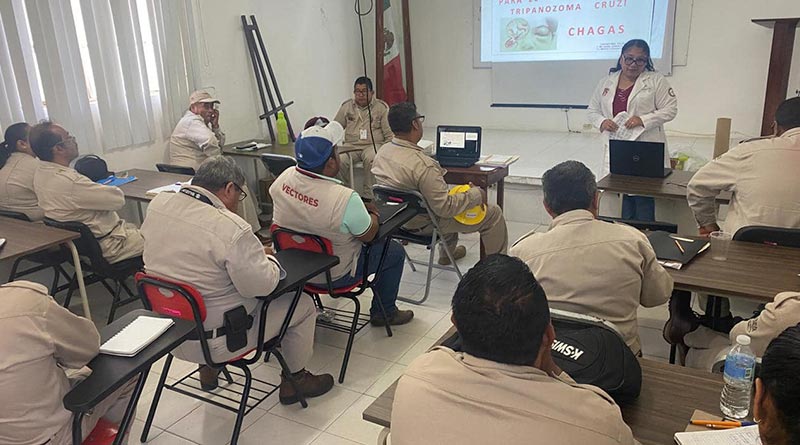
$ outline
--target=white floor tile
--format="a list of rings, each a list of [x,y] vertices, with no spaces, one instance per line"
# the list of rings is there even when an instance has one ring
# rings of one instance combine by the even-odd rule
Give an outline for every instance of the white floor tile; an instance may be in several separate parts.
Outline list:
[[[438,340],[425,337],[423,337],[408,350],[397,362],[403,365],[409,365],[414,359],[428,351],[436,342]]]
[[[438,339],[442,337],[453,325],[451,319],[451,312],[447,312],[441,320],[428,331],[424,336],[428,338]]]
[[[392,326],[392,331],[410,335],[421,336],[425,335],[428,331],[444,317],[443,313],[417,305],[402,302],[398,304],[399,309],[406,310],[414,310],[414,319],[410,322],[404,325]]]
[[[208,403],[204,403],[168,429],[168,432],[201,445],[215,445],[228,443],[232,435],[236,414]],[[245,416],[242,425],[242,431],[266,414],[266,411],[256,408]]]
[[[368,388],[374,384],[378,379],[392,364],[392,362],[371,357],[361,354],[353,352],[350,357],[344,383],[341,384],[344,388],[361,393],[365,392]],[[341,365],[341,361],[336,361],[329,364],[320,371],[332,374],[338,383]]]
[[[669,316],[669,311],[668,304],[664,304],[659,306],[651,308],[645,308],[640,306],[637,311],[638,323],[641,329],[644,327],[656,329],[662,329]]]
[[[362,413],[376,398],[364,395],[360,398],[343,413],[325,432],[363,444],[368,445],[376,445],[378,436],[384,427],[362,420]]]
[[[374,397],[378,397],[402,375],[406,368],[406,365],[394,364],[364,393],[367,395]]]
[[[666,359],[669,357],[669,344],[663,339],[662,330],[660,329],[655,329],[640,327],[639,332],[640,339],[642,346],[642,351],[643,355],[655,357],[660,357]]]
[[[310,445],[358,445],[358,443],[349,440],[344,438],[327,433],[323,433],[315,439]]]
[[[131,444],[148,443],[146,442],[141,442],[140,439],[141,433],[144,426],[144,422],[137,419],[135,419],[130,429],[129,438],[129,443]],[[149,433],[149,440],[151,441],[160,435],[163,431],[162,429],[152,426]]]
[[[240,437],[239,445],[262,445],[266,443],[283,444],[302,445],[311,443],[315,438],[321,434],[321,431],[312,428],[272,414],[267,413],[252,425],[245,430]]]
[[[319,397],[313,398],[308,400],[308,407],[304,409],[298,402],[289,406],[277,404],[268,413],[275,415],[309,426],[313,428],[323,430],[331,424],[351,405],[362,395],[358,393],[339,386],[335,386],[330,392]]]
[[[201,404],[202,402],[193,398],[165,389],[162,393],[154,419],[153,425],[162,429],[166,429],[187,415]],[[142,421],[146,419],[152,400],[154,394],[152,393],[146,395],[142,395],[137,406],[136,418]]]
[[[168,432],[163,432],[157,437],[149,442],[150,445],[195,445],[195,443],[178,436],[172,434]]]
[[[423,303],[420,306],[428,309],[445,313],[450,311],[451,307],[451,302],[455,287],[452,283],[442,282],[434,280],[431,285],[428,299]],[[416,300],[422,299],[424,295],[424,288],[411,297]]]
[[[393,337],[388,337],[384,328],[375,327],[370,329],[360,338],[356,340],[353,347],[353,351],[365,355],[393,362],[400,358],[418,340],[418,336],[410,335],[397,331],[393,331]]]

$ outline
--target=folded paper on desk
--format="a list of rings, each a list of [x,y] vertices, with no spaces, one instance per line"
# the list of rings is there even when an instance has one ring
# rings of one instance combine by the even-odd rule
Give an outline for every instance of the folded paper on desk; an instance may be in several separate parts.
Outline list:
[[[146,192],[146,196],[150,197],[154,197],[158,194],[164,192],[172,193],[176,193],[185,185],[191,184],[191,181],[183,183],[177,182],[176,183],[154,188]]]
[[[269,147],[272,144],[260,143],[255,141],[251,141],[251,142],[238,145],[233,148],[240,151],[253,151]]]
[[[105,354],[129,357],[135,356],[140,351],[155,340],[171,326],[175,323],[171,318],[163,318],[144,316],[139,316],[100,347],[100,352]]]
[[[676,269],[680,269],[682,265],[689,263],[694,257],[707,249],[709,245],[708,241],[702,240],[693,240],[686,242],[687,238],[676,239],[673,235],[664,231],[654,231],[646,234],[655,252],[660,264],[666,267],[670,267]]]
[[[680,445],[760,445],[761,443],[757,424],[752,426],[742,427],[720,430],[714,430],[687,432],[679,432],[674,435],[675,442]]]
[[[519,155],[483,155],[476,163],[477,165],[494,166],[508,166],[514,163],[519,159]]]

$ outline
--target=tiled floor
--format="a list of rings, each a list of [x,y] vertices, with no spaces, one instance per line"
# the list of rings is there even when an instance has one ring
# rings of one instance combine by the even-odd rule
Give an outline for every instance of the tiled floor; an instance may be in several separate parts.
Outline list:
[[[338,385],[327,395],[310,400],[307,410],[298,405],[284,406],[278,403],[276,393],[245,417],[240,443],[247,444],[275,443],[288,445],[297,444],[375,444],[382,428],[361,420],[362,411],[400,376],[410,362],[428,348],[450,328],[450,300],[458,279],[454,272],[434,270],[429,299],[420,307],[401,302],[401,308],[414,310],[416,315],[412,323],[394,328],[394,337],[388,338],[382,328],[366,327],[356,339],[344,383]],[[229,440],[234,417],[232,413],[170,391],[164,391],[148,440],[152,444],[225,444]],[[345,339],[343,334],[317,329],[314,355],[307,368],[314,373],[327,372],[337,377],[340,369]],[[666,316],[666,307],[640,310],[642,342],[646,356],[664,359],[668,352],[659,332]],[[163,363],[159,362],[153,368],[139,404],[130,442],[137,444]],[[425,268],[420,266],[415,273],[406,265],[400,295],[418,299],[424,294]],[[109,298],[100,285],[88,287],[95,320],[104,320]],[[461,241],[468,249],[467,257],[458,262],[463,273],[478,260],[478,235],[462,235]],[[275,360],[254,368],[253,374],[270,382],[277,382],[280,376]],[[531,230],[547,230],[546,226],[507,222],[511,242]],[[194,368],[194,364],[175,359],[167,381],[172,382]],[[412,258],[427,261],[428,251],[422,247],[411,245],[406,248]],[[75,299],[74,308],[79,312],[79,302]],[[48,275],[40,278],[46,283]]]

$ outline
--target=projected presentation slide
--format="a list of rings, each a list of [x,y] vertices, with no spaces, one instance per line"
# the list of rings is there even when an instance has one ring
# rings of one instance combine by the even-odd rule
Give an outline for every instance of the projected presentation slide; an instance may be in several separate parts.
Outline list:
[[[488,62],[551,61],[572,60],[611,60],[617,58],[624,43],[632,39],[644,39],[651,45],[651,58],[656,59],[661,57],[667,20],[667,0],[482,0],[481,17],[481,61]]]

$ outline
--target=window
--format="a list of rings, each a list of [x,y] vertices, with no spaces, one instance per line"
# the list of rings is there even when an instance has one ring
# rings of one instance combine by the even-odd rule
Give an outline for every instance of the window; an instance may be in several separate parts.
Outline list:
[[[67,127],[77,138],[86,151],[93,152],[151,142],[174,126],[185,108],[184,102],[193,86],[191,63],[191,2],[147,0],[73,0],[65,1],[11,0],[0,4],[0,126],[5,127],[17,121],[35,122],[47,116]]]

